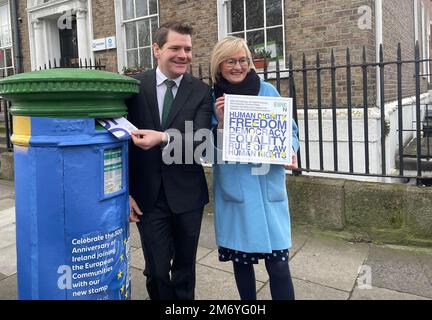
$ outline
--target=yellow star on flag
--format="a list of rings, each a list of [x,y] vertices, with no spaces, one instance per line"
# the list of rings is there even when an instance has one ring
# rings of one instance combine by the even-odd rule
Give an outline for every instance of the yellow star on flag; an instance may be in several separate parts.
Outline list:
[[[275,114],[274,111],[271,115],[272,118],[275,118]]]
[[[124,242],[125,246],[127,243],[127,239],[125,237]]]
[[[264,119],[265,118],[264,115],[260,114],[259,117],[260,119]]]
[[[120,259],[122,262],[124,259],[124,254],[121,254]]]
[[[125,286],[123,284],[122,287],[120,289],[121,293],[125,292],[124,291]]]
[[[126,291],[125,296],[125,298],[128,298],[128,291]]]
[[[275,156],[273,152],[270,156],[270,158],[274,158]]]
[[[119,271],[117,275],[118,276],[118,280],[119,279],[122,277],[123,273],[122,271]]]
[[[286,153],[285,152],[281,152],[281,157],[284,158],[286,157]]]
[[[263,155],[264,153],[263,149],[262,151],[261,149],[259,152],[260,155]]]

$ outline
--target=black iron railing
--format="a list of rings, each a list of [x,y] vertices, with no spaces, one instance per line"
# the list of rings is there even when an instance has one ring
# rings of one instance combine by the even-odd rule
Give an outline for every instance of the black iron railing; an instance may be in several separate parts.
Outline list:
[[[349,48],[345,54],[345,63],[336,64],[335,53],[331,52],[329,65],[322,65],[320,56],[318,52],[313,66],[308,64],[304,53],[300,68],[294,68],[292,56],[288,60],[288,68],[281,70],[279,60],[274,61],[271,70],[267,67],[257,71],[265,81],[271,81],[280,93],[293,97],[293,113],[295,121],[299,124],[303,134],[301,138],[303,151],[298,156],[300,171],[336,174],[400,178],[425,178],[425,173],[432,178],[432,164],[428,162],[432,157],[428,134],[432,131],[432,107],[421,101],[422,87],[427,88],[426,75],[420,73],[421,65],[432,60],[420,59],[420,49],[416,44],[414,60],[402,60],[401,44],[398,44],[395,61],[384,61],[383,46],[380,47],[379,62],[368,62],[365,47],[361,54],[361,63],[352,63]],[[378,114],[379,130],[374,131],[380,134],[378,151],[372,155],[370,145],[371,139],[369,112],[374,109]],[[404,108],[403,99],[411,96],[415,97],[413,105],[415,115],[409,125],[404,127]],[[361,153],[358,147],[359,141],[354,141],[353,112],[362,114],[362,129]],[[392,101],[396,103],[397,128],[389,126],[389,120],[386,116],[386,104]],[[414,149],[416,162],[415,169],[405,167],[405,159],[412,156],[405,153],[404,149],[408,143],[415,143]],[[331,140],[325,145],[323,112],[331,112]],[[200,64],[196,69],[191,67],[190,72],[211,85],[210,68],[204,72]],[[396,133],[397,149],[396,154],[388,154],[390,140],[388,136],[390,128]],[[347,132],[341,132],[339,111],[345,113]],[[311,152],[311,129],[318,130],[318,140]],[[392,83],[386,73],[393,67]],[[325,162],[325,155],[332,153],[332,160]],[[378,77],[380,85],[379,90],[375,90]],[[316,121],[310,118],[312,113],[318,117]],[[356,91],[355,103],[353,95],[354,86]],[[388,165],[390,159],[394,160],[389,169]],[[358,166],[358,159],[362,159],[362,165]],[[300,113],[304,120],[299,123]],[[393,95],[388,94],[391,90],[395,91]],[[345,146],[346,152],[340,149]],[[355,71],[356,77],[352,77]],[[345,145],[341,142],[346,140]]]
[[[327,64],[317,52],[314,62],[309,64],[304,53],[299,68],[295,68],[292,57],[288,57],[288,68],[282,67],[278,59],[269,66],[257,72],[266,81],[272,82],[281,94],[293,98],[293,117],[300,127],[302,150],[298,157],[300,171],[350,175],[422,179],[429,170],[432,175],[430,137],[432,130],[432,107],[421,101],[422,85],[426,86],[425,76],[420,73],[421,65],[431,60],[421,59],[418,43],[415,48],[414,60],[402,60],[402,51],[399,43],[395,61],[384,61],[383,49],[381,45],[378,62],[368,62],[365,47],[361,53],[360,62],[352,63],[352,56],[348,48],[345,53],[344,62],[337,64],[333,50]],[[54,61],[43,68],[71,67],[106,69],[99,62],[94,64],[90,61],[79,61],[74,64],[66,64]],[[211,85],[210,66],[205,67],[199,65],[190,67],[190,73]],[[395,101],[396,109],[393,116],[398,119],[390,125],[386,116],[386,102]],[[414,97],[412,104],[412,118],[407,126],[404,111],[408,106],[402,102],[405,97]],[[378,122],[378,129],[371,132],[369,127],[372,122],[369,115],[372,109],[378,116],[373,120]],[[372,135],[379,135],[372,152],[370,145]],[[4,119],[10,119],[7,106],[3,107]],[[392,150],[389,132],[396,142]],[[313,131],[317,131],[317,139],[312,141],[311,136]],[[6,135],[10,134],[12,124],[9,123]],[[406,159],[412,160],[409,166],[404,163]],[[358,125],[354,128],[354,114]],[[393,72],[392,77],[388,77],[389,69]],[[388,90],[393,90],[394,94],[389,96]],[[409,153],[405,150],[407,145],[411,148]],[[378,81],[380,83],[379,90],[375,89]],[[329,126],[325,126],[324,121],[331,122]],[[342,128],[341,120],[345,121]],[[344,120],[340,114],[344,114]]]
[[[85,59],[71,58],[65,57],[63,58],[50,60],[42,66],[37,67],[38,70],[58,68],[77,68],[86,69],[105,70],[106,66],[101,64],[100,60]]]

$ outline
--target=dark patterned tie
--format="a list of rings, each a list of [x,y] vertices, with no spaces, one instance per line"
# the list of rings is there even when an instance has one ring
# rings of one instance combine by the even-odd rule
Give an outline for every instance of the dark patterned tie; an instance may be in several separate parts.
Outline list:
[[[176,83],[172,80],[168,80],[168,79],[164,81],[164,82],[167,88],[166,87],[166,92],[164,98],[163,108],[162,119],[162,127],[164,131],[166,129],[167,121],[172,105],[174,98],[172,90],[172,88],[175,84]]]

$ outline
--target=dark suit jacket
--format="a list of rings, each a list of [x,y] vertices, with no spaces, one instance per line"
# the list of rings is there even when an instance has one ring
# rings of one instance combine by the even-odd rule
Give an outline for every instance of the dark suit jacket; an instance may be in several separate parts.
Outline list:
[[[174,100],[170,114],[167,121],[168,132],[173,129],[177,129],[182,135],[170,134],[174,139],[171,143],[175,144],[174,152],[182,152],[180,164],[165,164],[162,160],[162,151],[159,145],[146,151],[130,143],[129,154],[129,183],[130,193],[136,201],[142,212],[152,211],[162,183],[170,209],[177,214],[198,209],[208,203],[208,191],[203,168],[199,163],[184,164],[185,155],[187,154],[193,159],[193,151],[200,142],[189,142],[185,143],[184,138],[188,135],[192,137],[192,125],[187,126],[184,121],[193,121],[193,132],[203,128],[210,129],[213,104],[210,87],[201,81],[185,73],[181,82]],[[134,76],[141,82],[139,93],[126,101],[128,109],[128,118],[138,129],[148,129],[163,131],[161,127],[158,106],[156,88],[156,74],[154,69]]]

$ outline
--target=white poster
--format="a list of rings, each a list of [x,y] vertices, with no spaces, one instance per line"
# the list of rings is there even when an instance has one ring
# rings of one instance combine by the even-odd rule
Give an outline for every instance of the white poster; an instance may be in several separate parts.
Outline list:
[[[224,118],[223,161],[229,161],[259,163],[282,164],[286,165],[291,164],[292,150],[291,142],[292,132],[292,98],[255,96],[241,95],[225,95]]]

